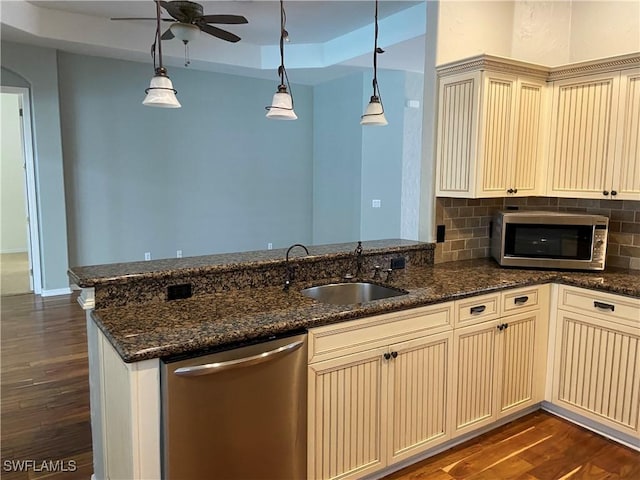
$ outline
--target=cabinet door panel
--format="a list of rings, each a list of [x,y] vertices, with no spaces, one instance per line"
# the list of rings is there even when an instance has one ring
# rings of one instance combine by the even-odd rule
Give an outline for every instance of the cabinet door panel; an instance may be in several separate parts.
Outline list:
[[[640,330],[559,309],[558,322],[559,334],[556,349],[556,357],[553,398],[555,403],[620,431],[637,435],[640,431],[639,419],[640,403]]]
[[[359,478],[384,466],[383,451],[380,441],[383,436],[384,425],[381,421],[386,400],[383,396],[383,350],[378,349],[309,365],[309,372],[308,452],[309,458],[308,478],[316,479],[336,479]]]
[[[621,199],[640,200],[640,69],[636,69],[629,72],[621,72],[619,125],[618,129],[619,139],[616,167],[612,189],[617,191],[617,195],[611,198]]]
[[[612,167],[615,153],[615,141],[611,134],[616,120],[619,76],[617,72],[612,74],[592,76],[585,79],[577,79],[558,81],[554,86],[554,106],[552,112],[551,184],[548,193],[553,196],[563,196],[587,198],[608,198],[603,195],[603,191],[609,191],[613,175]]]
[[[488,74],[484,80],[483,89],[484,87],[482,108],[481,149],[478,153],[478,174],[481,179],[481,183],[478,192],[478,196],[504,196],[510,187],[511,177],[512,150],[516,88],[516,77],[496,76]]]
[[[542,167],[543,140],[542,129],[542,117],[544,110],[545,84],[519,81],[518,85],[517,132],[515,136],[515,162],[513,167],[512,182],[509,188],[518,189],[516,196],[525,196],[539,194],[541,183],[540,172],[545,170]]]
[[[397,353],[397,357],[390,360],[389,379],[389,408],[391,422],[389,464],[416,454],[448,439],[448,421],[452,351],[452,331],[391,346],[390,350]]]
[[[471,76],[466,75],[447,78],[440,81],[437,151],[437,159],[436,194],[446,196],[469,197],[473,195],[472,189],[474,174],[474,164],[476,153],[477,105],[480,86],[480,72]]]
[[[489,322],[462,328],[454,332],[454,361],[456,372],[454,383],[455,392],[455,435],[469,431],[490,423],[495,420],[495,396],[496,388],[495,361],[497,322]]]
[[[534,312],[502,318],[503,323],[509,325],[499,333],[501,346],[500,351],[500,379],[501,391],[499,398],[498,417],[500,417],[531,405],[537,401],[534,380],[534,361],[536,354],[536,343],[539,312]]]

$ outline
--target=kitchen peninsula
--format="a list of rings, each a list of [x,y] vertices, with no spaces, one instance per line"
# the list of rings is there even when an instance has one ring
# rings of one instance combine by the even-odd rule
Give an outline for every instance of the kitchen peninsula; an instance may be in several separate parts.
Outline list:
[[[301,330],[326,334],[335,325],[357,325],[361,332],[375,324],[386,325],[405,339],[417,338],[417,331],[426,338],[435,333],[448,339],[450,366],[444,391],[453,392],[458,350],[463,338],[455,333],[489,324],[492,336],[508,323],[518,332],[516,325],[535,311],[536,343],[533,359],[544,359],[543,363],[528,365],[542,367],[528,399],[499,419],[500,423],[543,406],[637,448],[639,384],[637,377],[629,386],[630,406],[619,399],[624,418],[578,404],[559,391],[561,379],[568,381],[572,375],[560,355],[566,344],[557,344],[568,329],[577,327],[571,314],[593,306],[590,291],[600,304],[616,304],[615,311],[588,313],[603,318],[608,332],[614,327],[625,338],[613,340],[613,353],[631,362],[640,359],[640,272],[614,269],[585,273],[500,268],[493,260],[484,259],[432,265],[434,245],[402,240],[363,242],[362,280],[371,281],[377,265],[388,268],[392,259],[405,258],[405,268],[394,271],[388,285],[408,292],[404,295],[361,304],[339,305],[320,303],[299,293],[303,287],[341,281],[345,274],[355,272],[354,243],[309,248],[310,255],[291,258],[296,268],[295,281],[287,292],[283,288],[286,271],[284,250],[277,250],[70,269],[71,280],[83,289],[80,301],[87,310],[91,383],[92,421],[96,477],[161,478],[159,367],[162,358],[182,354],[200,353]],[[478,433],[496,424],[500,415],[455,426],[456,412],[446,410],[441,431],[402,458],[404,462],[426,457],[435,444],[441,446],[460,438],[456,431]],[[338,473],[349,479],[398,468],[395,458],[379,450],[371,462]],[[310,413],[308,478],[332,477],[316,466],[312,418]],[[190,285],[191,298],[167,301],[167,286]],[[467,310],[477,308],[475,299],[487,308],[468,324],[461,321]],[[310,345],[310,404],[312,399],[314,367],[314,349]],[[590,325],[590,339],[606,330]],[[436,309],[438,317],[433,330],[427,328]],[[620,376],[628,370],[619,364]],[[579,317],[583,329],[587,317]]]

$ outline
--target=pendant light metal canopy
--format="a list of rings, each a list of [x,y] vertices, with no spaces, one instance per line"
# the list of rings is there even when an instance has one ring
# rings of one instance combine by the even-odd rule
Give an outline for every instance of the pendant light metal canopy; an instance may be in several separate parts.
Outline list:
[[[161,14],[159,1],[156,1],[157,26],[154,41],[152,45],[151,54],[153,59],[155,74],[151,80],[149,88],[145,90],[146,96],[142,103],[146,106],[160,107],[165,108],[180,108],[181,106],[175,95],[177,93],[173,86],[171,81],[167,74],[167,70],[163,67],[162,60],[160,21]],[[158,62],[156,65],[156,50]]]
[[[373,79],[372,83],[373,87],[373,93],[364,113],[361,117],[361,125],[383,126],[388,124],[384,112],[384,110],[377,80],[377,54],[381,54],[385,51],[378,47],[378,0],[375,0],[375,31],[374,40],[373,63]]]
[[[278,69],[278,74],[280,78],[280,83],[276,92],[273,97],[272,104],[266,107],[267,112],[266,117],[271,119],[284,120],[295,120],[298,118],[294,110],[293,98],[290,93],[291,89],[289,82],[288,77],[284,63],[284,42],[288,40],[288,33],[285,28],[286,22],[286,15],[283,0],[280,0],[281,25],[280,34],[280,44],[279,42],[281,63]]]

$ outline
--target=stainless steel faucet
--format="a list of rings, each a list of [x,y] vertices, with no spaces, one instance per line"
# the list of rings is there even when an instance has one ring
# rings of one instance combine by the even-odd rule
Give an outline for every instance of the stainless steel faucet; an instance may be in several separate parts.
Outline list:
[[[306,255],[310,255],[307,247],[302,244],[297,243],[292,245],[288,249],[286,253],[285,259],[286,265],[286,276],[284,284],[284,290],[288,291],[291,284],[295,278],[295,267],[289,264],[289,255],[292,249],[296,247],[304,248]]]
[[[363,263],[363,253],[362,242],[360,241],[359,240],[357,246],[354,252],[356,259],[356,268],[355,277],[358,278],[360,277],[362,273]]]

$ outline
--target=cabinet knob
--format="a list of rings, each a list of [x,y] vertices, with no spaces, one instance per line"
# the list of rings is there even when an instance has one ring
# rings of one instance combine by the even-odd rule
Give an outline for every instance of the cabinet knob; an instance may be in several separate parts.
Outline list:
[[[518,191],[518,190],[516,187],[514,190],[513,188],[513,192],[515,195]]]
[[[503,324],[504,329],[507,329],[508,327],[508,323],[504,323],[506,324]]]
[[[609,195],[609,191],[605,190],[604,189],[603,194],[604,196],[608,196]]]
[[[397,358],[398,354],[398,352],[394,351],[390,353],[392,354],[391,355],[394,359]]]
[[[507,191],[507,193],[511,194],[515,192],[514,191],[512,188],[509,188]]]
[[[618,192],[614,190],[612,190],[611,193],[612,196],[616,196]]]
[[[497,324],[497,329],[500,331],[502,331],[504,327],[503,328],[503,324],[499,324],[498,326]]]
[[[389,360],[391,358],[391,354],[389,353],[384,353],[383,357],[384,357],[385,360]]]

